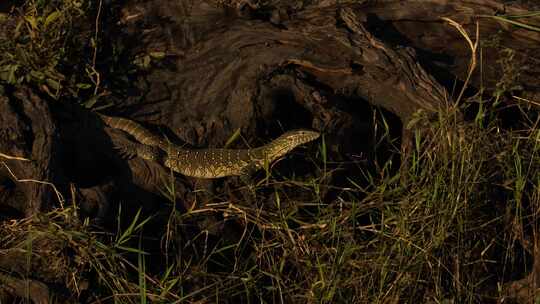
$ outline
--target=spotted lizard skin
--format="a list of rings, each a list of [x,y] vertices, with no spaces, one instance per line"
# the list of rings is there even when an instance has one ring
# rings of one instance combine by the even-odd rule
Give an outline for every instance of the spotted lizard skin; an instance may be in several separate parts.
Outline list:
[[[320,133],[309,130],[296,130],[286,132],[268,144],[254,149],[186,149],[172,144],[150,132],[134,121],[123,118],[100,115],[104,123],[112,128],[119,129],[131,135],[142,145],[137,147],[133,154],[148,160],[160,161],[167,167],[186,176],[209,179],[230,176],[238,176],[247,175],[269,164],[283,156],[295,148],[318,138]]]

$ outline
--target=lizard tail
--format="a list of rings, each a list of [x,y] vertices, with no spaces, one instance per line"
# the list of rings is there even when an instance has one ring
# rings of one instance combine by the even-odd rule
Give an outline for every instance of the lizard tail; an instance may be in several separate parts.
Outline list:
[[[147,130],[139,124],[131,120],[123,118],[117,117],[106,116],[98,113],[99,116],[104,123],[108,126],[112,128],[119,129],[133,136],[136,140],[142,144],[150,146],[158,147],[166,149],[167,145],[164,141]]]

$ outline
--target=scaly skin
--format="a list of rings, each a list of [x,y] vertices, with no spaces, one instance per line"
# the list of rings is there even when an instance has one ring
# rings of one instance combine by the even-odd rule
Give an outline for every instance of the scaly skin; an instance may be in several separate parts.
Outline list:
[[[183,175],[200,178],[217,178],[229,176],[237,176],[248,175],[283,156],[298,146],[316,139],[320,136],[318,132],[307,130],[288,131],[267,145],[252,149],[200,149],[194,150],[186,149],[170,144],[164,140],[145,129],[136,122],[122,118],[99,115],[108,126],[125,131],[142,144],[129,152],[145,159],[161,161],[167,167]]]

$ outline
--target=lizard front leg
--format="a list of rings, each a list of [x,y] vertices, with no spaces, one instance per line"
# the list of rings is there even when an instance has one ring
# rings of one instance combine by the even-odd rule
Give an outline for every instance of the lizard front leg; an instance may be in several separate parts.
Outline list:
[[[131,159],[135,157],[140,157],[147,160],[158,161],[161,157],[162,152],[159,148],[142,144],[131,142],[133,143],[118,145],[114,145],[114,149],[118,151],[121,157],[125,159]]]
[[[249,197],[244,196],[244,200],[245,199],[251,204],[255,202],[256,197],[255,184],[252,177],[255,172],[256,172],[258,168],[256,164],[252,163],[243,168],[239,176],[243,184],[247,186],[249,194]]]

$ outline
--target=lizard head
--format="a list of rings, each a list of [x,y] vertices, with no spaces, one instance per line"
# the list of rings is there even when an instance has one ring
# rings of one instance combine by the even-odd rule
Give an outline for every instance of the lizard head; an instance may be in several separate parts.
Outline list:
[[[276,139],[276,141],[280,141],[296,146],[312,141],[316,139],[320,136],[320,133],[319,133],[315,131],[303,129],[298,129],[300,130],[296,130],[288,131]]]
[[[286,132],[270,143],[264,147],[265,151],[272,161],[284,155],[295,148],[305,143],[312,141],[316,139],[320,136],[320,133],[310,130],[300,129]]]

